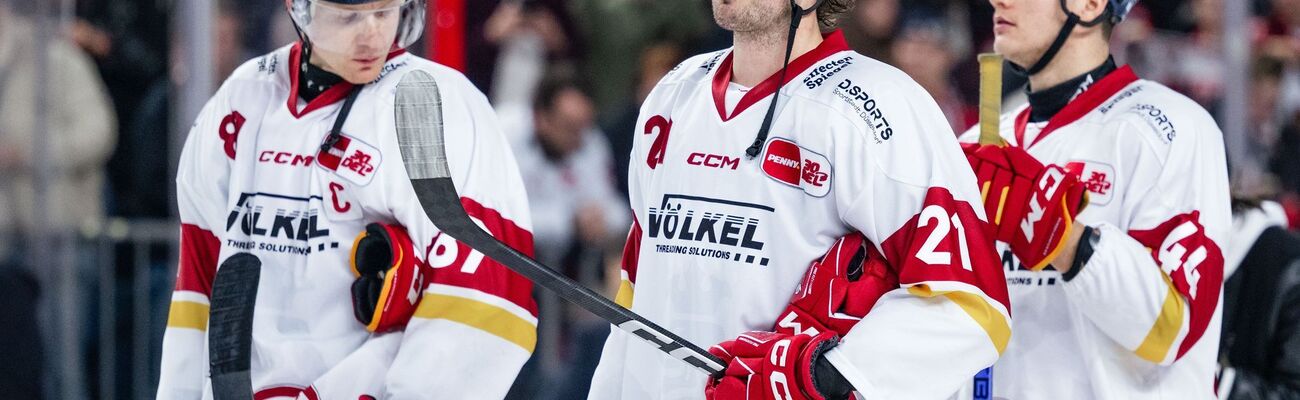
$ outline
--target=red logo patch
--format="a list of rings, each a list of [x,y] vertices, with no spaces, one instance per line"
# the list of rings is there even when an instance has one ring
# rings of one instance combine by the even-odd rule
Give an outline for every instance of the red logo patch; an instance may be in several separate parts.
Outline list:
[[[807,149],[787,139],[781,138],[774,138],[769,141],[763,156],[761,168],[767,175],[775,180],[800,189],[815,197],[823,197],[829,193],[832,173],[832,166],[826,157],[816,152]]]
[[[342,162],[342,166],[351,170],[364,177],[375,169],[370,163],[371,157],[372,156],[359,150]]]
[[[342,160],[343,154],[350,144],[352,139],[346,136],[340,136],[338,141],[333,144],[329,149],[318,153],[317,158],[318,164],[329,170],[337,170]]]
[[[1083,184],[1086,188],[1088,190],[1092,192],[1104,195],[1111,189],[1111,183],[1108,181],[1107,174],[1102,172],[1093,171],[1089,177],[1085,177]]]
[[[769,143],[767,151],[763,156],[762,169],[767,175],[777,180],[793,186],[799,186],[801,174],[801,149],[795,143],[782,139],[775,139]]]
[[[382,154],[379,149],[364,142],[345,135],[340,135],[338,141],[325,151],[319,152],[316,157],[317,165],[334,172],[339,176],[351,182],[364,187],[373,179],[375,170],[382,164]]]
[[[820,164],[811,160],[805,160],[803,170],[803,181],[806,183],[816,187],[821,187],[825,181],[829,178],[829,174],[822,172]]]
[[[1112,197],[1112,192],[1114,188],[1113,179],[1115,175],[1114,170],[1107,164],[1088,161],[1074,161],[1066,164],[1065,169],[1067,172],[1078,175],[1081,182],[1087,191],[1090,192],[1090,204],[1107,205]]]

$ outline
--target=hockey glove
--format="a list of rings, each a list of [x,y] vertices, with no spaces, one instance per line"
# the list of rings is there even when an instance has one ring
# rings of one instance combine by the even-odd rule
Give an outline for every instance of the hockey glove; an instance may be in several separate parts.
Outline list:
[[[705,389],[706,398],[710,400],[834,400],[847,398],[849,387],[842,388],[840,393],[826,394],[819,392],[814,367],[824,352],[834,347],[838,342],[838,336],[832,332],[824,332],[814,336],[801,334],[795,335],[772,332],[747,332],[732,340],[723,342],[710,348],[709,352],[729,361],[723,377],[717,380],[710,379]]]
[[[425,268],[415,254],[411,239],[403,227],[395,225],[372,223],[355,239],[352,254],[353,273],[357,277],[351,288],[355,316],[370,332],[385,332],[403,328],[414,313],[423,293]]]
[[[997,240],[1008,243],[1012,251],[1025,267],[1037,271],[1047,266],[1065,244],[1074,220],[1087,204],[1086,190],[1078,176],[1056,165],[1044,165],[1018,146],[1007,146],[963,144],[963,148],[977,178],[990,224],[986,226]]]
[[[872,243],[858,232],[854,232],[839,239],[824,256],[811,264],[787,307],[779,316],[774,329],[778,333],[815,335],[825,332],[832,332],[844,336],[875,304],[884,294],[898,287],[898,277]]]

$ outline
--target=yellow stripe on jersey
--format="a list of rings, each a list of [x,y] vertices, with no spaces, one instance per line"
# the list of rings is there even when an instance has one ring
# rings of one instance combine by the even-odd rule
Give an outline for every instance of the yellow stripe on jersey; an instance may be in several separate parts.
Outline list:
[[[170,328],[187,328],[202,331],[206,331],[209,315],[209,305],[190,301],[173,301],[170,306],[167,327]]]
[[[473,327],[499,337],[517,345],[531,353],[534,349],[537,341],[536,328],[533,323],[503,308],[468,298],[441,294],[426,293],[413,316],[428,319],[442,319],[456,322]]]
[[[1184,309],[1182,297],[1177,291],[1169,277],[1162,273],[1161,275],[1168,289],[1161,311],[1147,335],[1143,341],[1134,352],[1140,357],[1153,363],[1160,363],[1165,359],[1182,327]]]
[[[631,310],[634,290],[632,282],[626,279],[622,279],[615,297],[615,303],[627,309]]]
[[[927,285],[916,285],[908,288],[908,292],[913,295],[927,298],[942,295],[957,305],[971,317],[986,333],[995,347],[999,355],[1003,353],[1009,341],[1011,331],[1007,318],[991,305],[985,298],[973,293],[957,291],[932,291]]]

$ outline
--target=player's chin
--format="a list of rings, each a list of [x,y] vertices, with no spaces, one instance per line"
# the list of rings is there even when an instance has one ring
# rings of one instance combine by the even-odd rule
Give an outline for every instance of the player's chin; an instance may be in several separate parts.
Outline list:
[[[1023,43],[1010,35],[995,35],[993,48],[995,52],[1003,56],[1010,61],[1023,66],[1026,60],[1022,60],[1027,52]]]
[[[349,82],[355,84],[363,84],[371,82],[377,79],[381,73],[383,64],[366,64],[354,66],[344,78]]]

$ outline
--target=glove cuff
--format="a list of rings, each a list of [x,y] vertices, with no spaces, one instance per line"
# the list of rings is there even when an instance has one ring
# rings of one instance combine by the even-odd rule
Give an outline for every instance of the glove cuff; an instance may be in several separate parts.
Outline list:
[[[812,378],[813,388],[820,395],[829,400],[847,400],[852,392],[854,387],[847,380],[830,362],[824,355],[825,352],[835,345],[831,345],[817,354],[813,361]]]
[[[819,359],[824,359],[823,354],[838,345],[838,336],[833,332],[826,332],[812,337],[809,344],[804,347],[804,353],[798,359],[802,361],[800,365],[803,369],[797,373],[800,380],[799,387],[803,388],[805,397],[811,400],[837,400],[844,397],[831,397],[826,394],[835,395],[829,386],[825,392],[822,386],[828,386],[832,379],[828,376],[821,376],[817,374],[818,370],[817,365]],[[837,371],[826,361],[828,367],[838,375]]]

